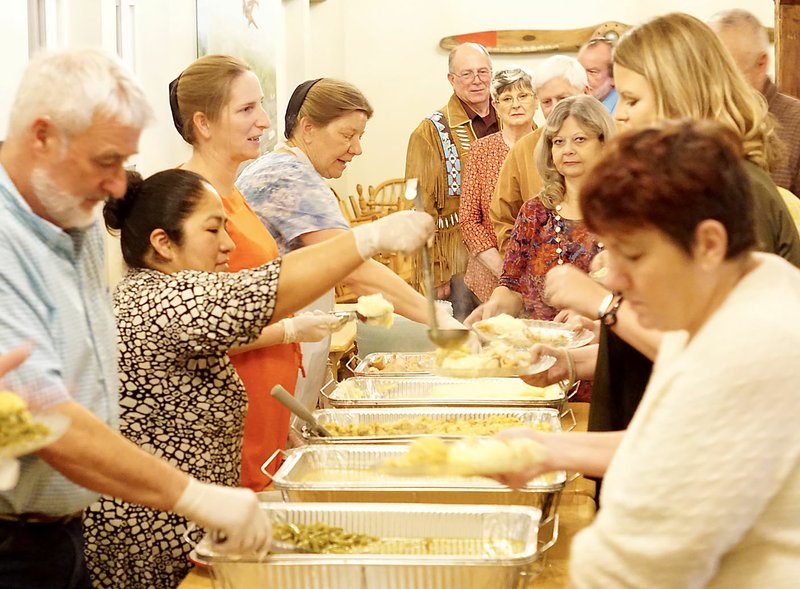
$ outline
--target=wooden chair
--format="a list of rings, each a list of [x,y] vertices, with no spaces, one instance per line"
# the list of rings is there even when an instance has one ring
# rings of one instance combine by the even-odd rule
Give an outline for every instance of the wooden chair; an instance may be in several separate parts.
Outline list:
[[[356,184],[356,195],[349,195],[345,200],[334,191],[344,216],[351,226],[356,226],[363,223],[371,222],[381,217],[398,210],[410,209],[413,203],[409,203],[404,199],[405,181],[402,177],[381,182],[377,187],[368,186],[365,197],[363,185]],[[388,253],[377,254],[374,259],[388,267],[411,285],[413,277],[413,258],[402,254]],[[348,288],[340,284],[336,288],[336,303],[347,303],[356,302],[357,296]]]
[[[369,187],[370,202],[376,207],[380,207],[385,209],[387,213],[411,208],[413,203],[406,200],[404,196],[405,188],[405,181],[402,177],[383,181],[375,187]]]

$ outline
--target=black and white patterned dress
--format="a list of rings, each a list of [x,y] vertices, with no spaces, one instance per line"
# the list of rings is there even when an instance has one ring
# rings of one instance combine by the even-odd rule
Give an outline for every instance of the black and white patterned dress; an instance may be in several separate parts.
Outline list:
[[[279,259],[258,268],[234,273],[181,272],[169,275],[153,270],[134,270],[122,280],[115,291],[114,302],[119,342],[120,432],[142,448],[166,460],[201,481],[231,486],[239,486],[243,422],[247,407],[246,392],[226,353],[231,347],[254,341],[270,320],[275,304],[280,263]],[[158,511],[104,496],[86,510],[84,518],[87,562],[95,588],[172,589],[178,585],[191,567],[187,557],[191,547],[183,538],[188,522],[178,515]]]

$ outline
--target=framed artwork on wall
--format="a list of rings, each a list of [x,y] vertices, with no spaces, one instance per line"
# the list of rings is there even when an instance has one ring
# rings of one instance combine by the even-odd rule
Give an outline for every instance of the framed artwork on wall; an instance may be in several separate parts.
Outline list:
[[[198,57],[209,54],[226,54],[238,57],[248,63],[259,79],[264,93],[264,107],[274,125],[277,114],[276,91],[276,53],[277,17],[276,0],[196,0],[197,36]],[[262,153],[273,149],[276,143],[276,135],[274,126],[264,131],[261,145]]]

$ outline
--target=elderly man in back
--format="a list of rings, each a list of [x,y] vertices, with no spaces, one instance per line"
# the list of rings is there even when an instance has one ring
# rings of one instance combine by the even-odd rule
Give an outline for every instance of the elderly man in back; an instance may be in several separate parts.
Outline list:
[[[504,255],[507,242],[522,204],[540,191],[542,183],[534,163],[533,152],[541,134],[540,128],[517,141],[507,155],[500,172],[490,210],[490,215],[498,240],[500,254]],[[582,65],[574,58],[561,55],[557,55],[544,60],[534,73],[534,83],[542,114],[546,119],[556,104],[567,97],[590,93],[586,71]]]
[[[108,198],[121,198],[126,191],[125,161],[137,151],[141,131],[153,115],[139,86],[117,61],[97,50],[84,49],[39,56],[27,67],[12,107],[8,136],[0,151],[0,286],[0,354],[28,341],[33,352],[27,362],[3,378],[5,384],[25,397],[32,407],[62,414],[70,420],[67,431],[57,440],[35,454],[22,459],[18,486],[0,494],[0,588],[89,589],[90,583],[83,558],[82,511],[102,493],[162,510],[178,512],[206,528],[220,530],[228,539],[221,547],[235,552],[265,548],[270,538],[269,524],[251,490],[226,488],[202,483],[134,445],[117,433],[118,395],[115,328],[108,288],[104,281],[103,240],[95,209]]]
[[[767,31],[753,14],[741,9],[731,9],[719,12],[712,16],[708,23],[732,55],[737,65],[751,86],[764,95],[767,101],[769,110],[778,120],[777,134],[786,146],[786,159],[771,175],[777,185],[790,191],[796,195],[800,195],[800,99],[779,92],[776,86],[767,75],[769,44]]]
[[[477,305],[478,301],[464,284],[463,277],[467,260],[467,253],[461,238],[458,222],[462,174],[472,141],[499,131],[499,124],[490,99],[490,83],[492,75],[492,64],[488,53],[482,45],[467,42],[450,51],[448,80],[453,89],[453,93],[447,104],[423,120],[413,132],[408,143],[405,178],[418,178],[418,189],[423,196],[426,211],[436,218],[437,231],[433,244],[434,285],[437,298],[450,300],[453,304],[455,317],[462,321]],[[419,272],[415,280],[420,283]]]
[[[592,95],[603,103],[610,113],[614,114],[619,97],[614,85],[613,70],[613,43],[605,38],[593,38],[580,48],[576,58],[586,71],[589,85]]]

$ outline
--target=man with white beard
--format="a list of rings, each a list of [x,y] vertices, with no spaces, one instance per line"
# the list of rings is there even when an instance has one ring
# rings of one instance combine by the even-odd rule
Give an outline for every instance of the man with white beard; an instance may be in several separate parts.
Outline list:
[[[205,528],[220,530],[228,539],[221,547],[234,552],[258,550],[269,544],[269,524],[252,491],[204,484],[132,444],[116,432],[118,408],[115,324],[104,276],[102,231],[95,221],[96,208],[108,198],[121,198],[126,191],[125,161],[137,151],[140,133],[153,114],[139,86],[117,61],[96,50],[75,50],[36,57],[27,68],[12,107],[8,135],[0,154],[0,355],[27,342],[32,348],[30,359],[4,378],[4,384],[24,397],[32,408],[62,414],[70,420],[66,432],[57,440],[33,455],[22,458],[18,486],[0,494],[0,588],[17,587],[88,589],[90,583],[83,557],[82,511],[102,493],[158,509],[182,514]]]

